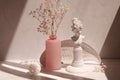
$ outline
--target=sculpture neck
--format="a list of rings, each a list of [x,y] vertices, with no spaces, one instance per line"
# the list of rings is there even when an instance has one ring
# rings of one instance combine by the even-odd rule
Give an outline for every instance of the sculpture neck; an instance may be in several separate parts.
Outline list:
[[[70,38],[74,41],[77,41],[79,39],[79,35],[75,35]]]

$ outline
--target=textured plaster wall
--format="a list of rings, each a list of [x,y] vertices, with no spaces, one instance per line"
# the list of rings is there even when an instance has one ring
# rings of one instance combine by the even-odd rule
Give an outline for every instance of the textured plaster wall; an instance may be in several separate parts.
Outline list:
[[[45,41],[47,38],[47,36],[37,32],[37,29],[36,29],[39,23],[29,15],[29,12],[34,9],[38,7],[41,2],[41,0],[34,0],[36,1],[30,0],[21,0],[18,2],[15,0],[11,0],[11,2],[8,0],[1,0],[0,6],[1,5],[2,5],[0,8],[0,60],[7,59],[32,59],[39,58],[41,54],[45,48]],[[83,34],[85,35],[85,39],[84,41],[95,49],[98,53],[99,55],[105,40],[113,21],[118,9],[120,5],[120,0],[67,0],[67,4],[70,6],[69,10],[63,20],[60,26],[59,27],[58,34],[57,34],[60,40],[70,39],[70,38],[73,34],[71,31],[71,21],[73,17],[78,17],[82,21],[84,25]],[[24,2],[20,4],[19,5],[20,2]],[[5,43],[7,42],[8,44]],[[7,5],[6,3],[7,1]],[[16,22],[16,26],[15,24]]]

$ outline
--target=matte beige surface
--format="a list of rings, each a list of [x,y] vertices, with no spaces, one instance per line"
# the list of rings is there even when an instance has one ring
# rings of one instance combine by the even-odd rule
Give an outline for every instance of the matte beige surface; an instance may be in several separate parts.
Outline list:
[[[94,77],[98,78],[93,80],[106,80],[107,77],[108,79],[109,80],[119,80],[120,78],[120,68],[119,70],[120,66],[120,60],[118,59],[106,59],[102,60],[107,67],[105,70],[105,74],[103,73],[84,73],[79,75],[80,77],[76,76],[74,76],[75,74],[73,76],[69,75],[60,73],[55,74],[57,73],[51,73],[53,75],[52,77],[54,76],[56,78],[55,76],[58,76],[57,79],[58,77],[63,79],[64,78],[72,79],[73,78],[77,80],[80,80],[81,77],[83,78],[87,77],[85,76],[89,77],[90,77],[90,76],[94,78],[96,78]],[[0,80],[29,80],[33,79],[38,80],[49,80],[53,79],[50,75],[45,75],[41,74],[35,78],[36,77],[31,77],[28,73],[28,72],[25,68],[25,66],[23,67],[23,65],[11,63],[6,63],[8,64],[15,67],[20,68],[22,67],[24,70],[23,69],[20,73],[20,70],[15,70],[8,68],[7,69],[4,67],[0,65]],[[84,80],[91,80],[91,78],[89,79],[81,79]],[[50,73],[51,72],[49,72],[46,74]],[[44,73],[43,71],[42,73]],[[106,77],[105,75],[106,73]],[[64,70],[63,71],[64,73]]]
[[[65,70],[65,67],[66,65],[63,66],[61,70],[51,71],[45,71],[43,68],[42,70],[39,74],[35,76],[31,76],[29,73],[28,69],[28,65],[25,65],[31,62],[21,61],[7,61],[5,62],[1,62],[0,67],[0,80],[107,80],[107,78],[105,74],[105,73],[99,71],[97,72],[93,72],[89,71],[91,72],[79,73],[70,73]]]

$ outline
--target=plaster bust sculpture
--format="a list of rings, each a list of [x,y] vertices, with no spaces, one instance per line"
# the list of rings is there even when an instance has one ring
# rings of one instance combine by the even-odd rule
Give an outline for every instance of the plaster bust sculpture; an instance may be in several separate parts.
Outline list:
[[[83,42],[84,36],[82,35],[81,34],[83,27],[83,25],[80,20],[77,19],[79,18],[73,18],[72,23],[74,24],[70,27],[72,27],[72,30],[74,34],[71,38],[75,45],[73,48],[73,51],[74,59],[71,65],[74,66],[82,66],[83,65],[82,56],[82,52],[81,43]]]
[[[71,38],[74,44],[73,49],[73,57],[74,57],[71,65],[66,68],[67,71],[72,72],[84,72],[83,67],[84,63],[83,62],[82,53],[83,55],[82,50],[83,52],[81,45],[82,41],[83,42],[84,37],[85,36],[81,35],[83,27],[83,25],[79,19],[77,18],[73,18],[72,23],[74,25],[70,26],[72,27],[72,30],[74,34]]]
[[[74,34],[71,38],[71,42],[72,41],[74,46],[73,47],[73,60],[71,64],[72,65],[67,66],[66,70],[69,72],[78,73],[86,72],[91,71],[95,71],[96,69],[100,69],[101,70],[100,66],[86,64],[84,60],[82,59],[86,58],[82,55],[84,55],[83,50],[83,48],[84,48],[87,49],[87,47],[84,47],[83,46],[83,43],[84,43],[84,46],[86,45],[84,42],[83,41],[84,37],[81,33],[82,33],[83,25],[81,21],[77,18],[73,18],[72,23],[74,25],[70,26],[72,27],[72,30]],[[90,61],[89,59],[88,61]]]
[[[84,36],[80,34],[82,33],[83,26],[80,20],[77,19],[79,18],[73,18],[72,23],[74,24],[70,27],[72,27],[72,30],[74,34],[71,38],[74,43],[73,51],[74,59],[71,65],[77,67],[82,66],[83,65],[82,54],[82,50],[81,43],[83,42]]]

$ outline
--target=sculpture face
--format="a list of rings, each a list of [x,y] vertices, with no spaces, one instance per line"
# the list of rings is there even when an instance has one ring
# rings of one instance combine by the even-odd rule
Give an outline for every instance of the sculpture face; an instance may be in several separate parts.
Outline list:
[[[79,34],[83,31],[81,30],[76,29],[78,28],[73,27],[72,28],[73,33],[75,33],[75,35],[81,35]]]
[[[79,18],[73,18],[72,23],[73,23],[72,27],[71,25],[73,33],[75,33],[75,36],[79,36],[82,31],[83,24],[82,24],[80,20],[77,19]]]

